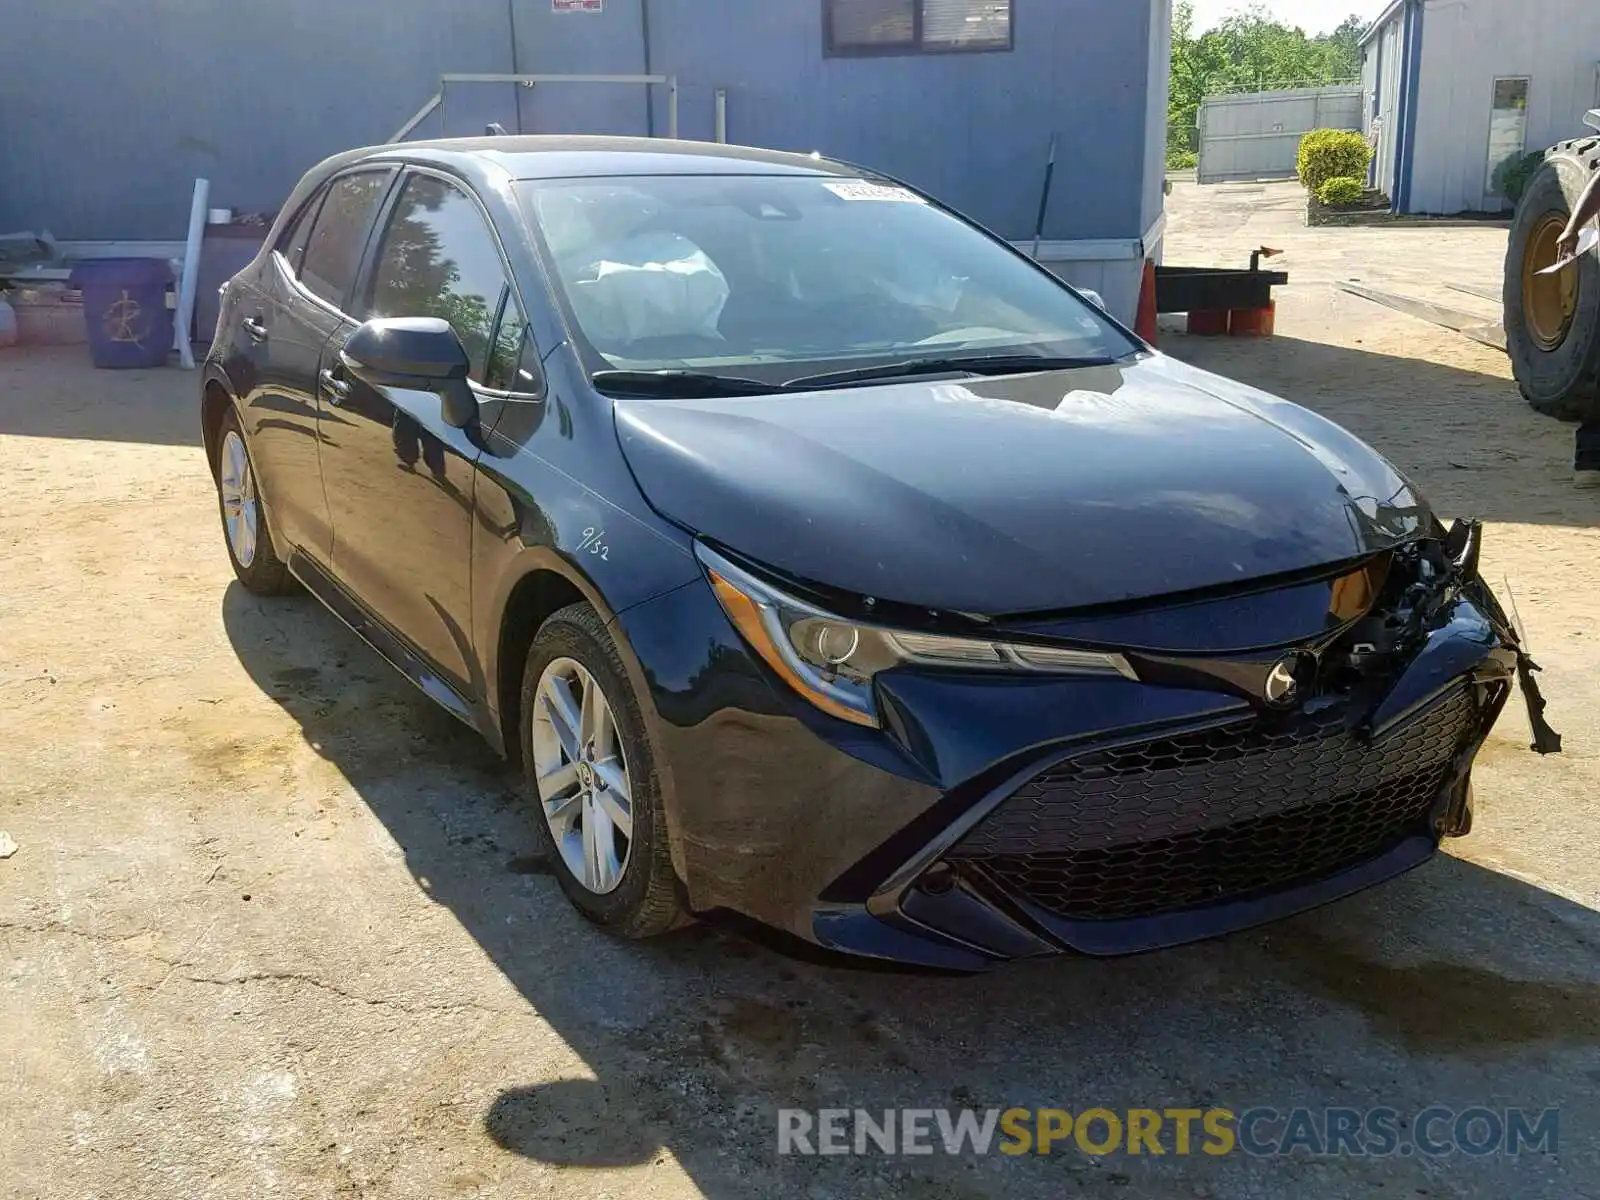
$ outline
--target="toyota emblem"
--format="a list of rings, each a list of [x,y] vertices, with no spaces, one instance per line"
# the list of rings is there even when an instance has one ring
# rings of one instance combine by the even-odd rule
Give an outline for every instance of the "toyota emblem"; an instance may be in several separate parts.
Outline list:
[[[1297,701],[1301,687],[1299,674],[1303,664],[1303,657],[1299,655],[1290,655],[1276,663],[1266,677],[1263,691],[1266,702],[1275,707],[1290,707]]]

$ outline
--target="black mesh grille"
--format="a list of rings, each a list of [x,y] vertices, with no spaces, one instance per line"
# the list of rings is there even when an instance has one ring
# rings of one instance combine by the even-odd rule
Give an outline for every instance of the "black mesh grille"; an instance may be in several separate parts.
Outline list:
[[[1288,724],[1253,717],[1214,728],[1081,755],[1053,766],[1018,789],[946,856],[971,863],[1005,886],[1049,911],[1070,919],[1120,919],[1153,915],[1254,894],[1309,880],[1376,857],[1409,833],[1420,831],[1447,778],[1452,760],[1477,722],[1477,707],[1464,688],[1378,743],[1366,742],[1346,728],[1345,715],[1337,710]]]

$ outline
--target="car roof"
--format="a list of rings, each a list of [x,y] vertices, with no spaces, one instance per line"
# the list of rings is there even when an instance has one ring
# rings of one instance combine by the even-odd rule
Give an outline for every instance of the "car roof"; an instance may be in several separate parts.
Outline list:
[[[512,179],[535,179],[637,175],[720,174],[839,176],[860,177],[871,172],[817,156],[713,143],[639,137],[498,135],[409,142],[371,148],[369,157],[394,156],[453,165],[470,173],[473,163],[495,167]]]
[[[311,196],[335,174],[364,164],[403,163],[429,164],[451,172],[481,188],[493,188],[507,180],[644,175],[744,175],[883,179],[877,172],[820,156],[683,140],[601,136],[497,135],[391,143],[348,150],[324,159],[301,179],[281,208],[264,245],[275,248],[286,227]]]

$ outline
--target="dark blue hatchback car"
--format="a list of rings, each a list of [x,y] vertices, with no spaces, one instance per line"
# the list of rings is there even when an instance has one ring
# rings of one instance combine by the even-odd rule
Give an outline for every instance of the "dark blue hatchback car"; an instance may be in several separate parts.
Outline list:
[[[296,189],[257,260],[229,284],[204,380],[203,421],[231,559],[245,587],[266,594],[303,585],[434,699],[519,764],[553,870],[576,908],[618,934],[651,936],[695,915],[728,910],[841,952],[960,969],[1066,950],[1106,955],[1172,945],[1304,909],[1406,871],[1470,825],[1472,760],[1522,672],[1545,749],[1528,659],[1477,570],[1478,526],[1443,526],[1397,470],[1351,435],[1300,407],[1166,359],[1007,244],[899,182],[819,158],[673,142],[506,137],[386,146],[323,162]]]

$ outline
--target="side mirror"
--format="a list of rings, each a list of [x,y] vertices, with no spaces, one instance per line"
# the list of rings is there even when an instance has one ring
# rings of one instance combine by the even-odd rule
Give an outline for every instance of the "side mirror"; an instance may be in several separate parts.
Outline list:
[[[1091,302],[1094,306],[1103,311],[1106,311],[1106,304],[1102,296],[1096,290],[1085,288],[1079,288],[1078,291],[1081,296]]]
[[[455,332],[446,321],[436,318],[380,318],[366,321],[350,336],[341,352],[341,361],[349,373],[369,385],[431,391],[441,396],[441,415],[446,423],[463,430],[477,423],[479,412],[478,402],[468,382],[470,366],[467,354]]]

